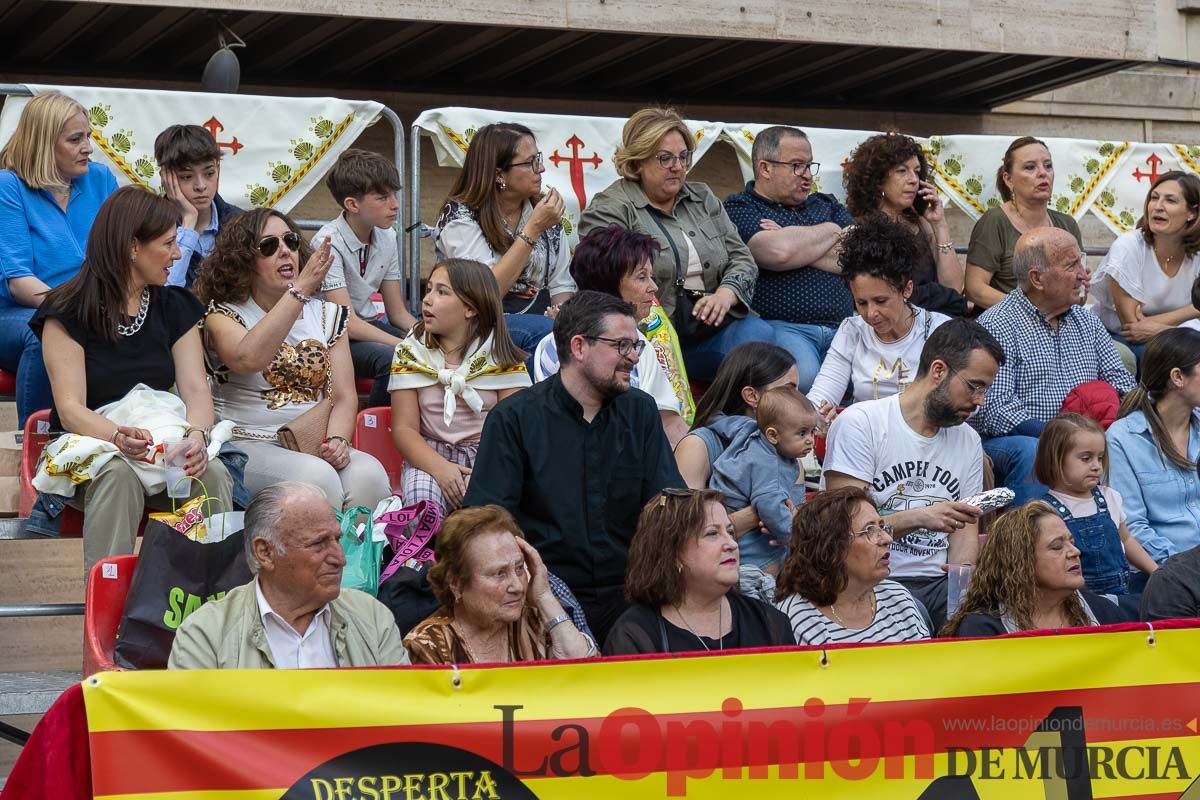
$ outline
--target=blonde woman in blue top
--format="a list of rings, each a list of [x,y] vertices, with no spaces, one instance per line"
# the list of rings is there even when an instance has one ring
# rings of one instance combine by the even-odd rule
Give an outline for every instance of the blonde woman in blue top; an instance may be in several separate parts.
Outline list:
[[[118,186],[106,166],[91,162],[90,125],[84,108],[71,98],[53,92],[37,95],[23,109],[14,134],[0,152],[0,368],[17,373],[17,402],[20,425],[34,411],[52,406],[51,390],[43,362],[40,342],[27,325],[46,292],[75,276],[84,260],[86,240],[101,204]]]
[[[1178,328],[1159,333],[1148,342],[1142,358],[1141,378],[1135,390],[1124,396],[1119,419],[1106,431],[1110,454],[1110,483],[1123,497],[1128,530],[1159,565],[1168,557],[1200,545],[1200,476],[1196,473],[1200,451],[1200,331]],[[1129,590],[1141,591],[1140,582]]]

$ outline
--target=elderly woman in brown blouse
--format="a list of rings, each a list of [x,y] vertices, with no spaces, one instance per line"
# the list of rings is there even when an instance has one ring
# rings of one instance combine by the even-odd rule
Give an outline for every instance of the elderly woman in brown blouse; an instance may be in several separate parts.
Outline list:
[[[528,543],[510,513],[495,504],[454,511],[445,521],[437,536],[437,561],[428,574],[429,584],[443,606],[414,628],[403,640],[413,663],[444,664],[491,663],[583,658],[597,654],[596,642],[578,629],[551,588],[549,573],[536,549]]]

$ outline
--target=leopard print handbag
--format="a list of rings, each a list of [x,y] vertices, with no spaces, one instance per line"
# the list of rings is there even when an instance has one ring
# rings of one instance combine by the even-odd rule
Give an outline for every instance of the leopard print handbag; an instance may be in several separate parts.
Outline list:
[[[316,405],[278,429],[277,437],[280,447],[316,456],[321,446],[326,440],[333,403],[331,388],[331,355],[327,352],[324,357],[324,378],[323,395]],[[326,328],[325,303],[321,301],[322,318],[321,325],[323,336]]]

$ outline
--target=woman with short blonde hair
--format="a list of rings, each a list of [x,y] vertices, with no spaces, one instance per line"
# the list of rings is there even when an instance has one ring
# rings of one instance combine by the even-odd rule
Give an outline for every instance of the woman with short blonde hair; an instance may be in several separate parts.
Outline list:
[[[47,292],[75,276],[83,263],[89,231],[102,203],[117,189],[116,181],[105,166],[91,162],[90,124],[84,108],[76,101],[55,91],[37,95],[24,106],[12,137],[0,152],[0,368],[16,373],[19,425],[33,412],[52,406],[51,390],[43,362],[40,340],[27,326]]]
[[[694,138],[681,117],[671,108],[650,107],[638,111],[628,119],[623,128],[622,143],[615,152],[614,161],[617,172],[624,178],[636,181],[640,179],[640,164],[653,157],[658,150],[659,143],[668,133],[675,131],[679,133],[689,153],[694,153],[695,147]]]
[[[659,299],[678,333],[689,376],[704,381],[712,380],[722,359],[735,345],[751,341],[775,342],[774,329],[749,309],[758,277],[758,267],[720,202],[707,185],[685,180],[696,146],[694,136],[675,109],[651,107],[640,110],[630,117],[623,128],[622,143],[615,153],[615,166],[621,178],[594,196],[580,217],[580,237],[612,224],[652,237],[661,248],[653,263],[653,282],[668,288]]]

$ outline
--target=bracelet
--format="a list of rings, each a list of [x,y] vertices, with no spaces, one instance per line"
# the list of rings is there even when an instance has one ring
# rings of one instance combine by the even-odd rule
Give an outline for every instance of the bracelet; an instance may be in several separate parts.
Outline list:
[[[204,441],[205,446],[208,447],[211,443],[209,432],[207,429],[199,427],[188,427],[184,433],[184,438],[188,438],[194,432],[200,432]]]
[[[346,437],[339,435],[334,435],[326,437],[325,441],[328,442],[336,439],[341,441],[347,448],[351,447],[351,443]]]
[[[556,627],[561,624],[570,620],[571,616],[564,612],[557,615],[547,622],[544,630],[547,635]]]
[[[118,426],[114,431],[110,437],[110,443],[114,446],[120,448],[116,444],[115,439],[121,432]]]
[[[948,253],[952,251],[954,247],[954,243],[952,239],[944,243],[938,243],[936,246],[939,252],[944,253]]]
[[[288,292],[299,301],[303,304],[306,304],[314,298],[305,295],[295,288],[293,284],[288,284]]]
[[[535,248],[535,241],[532,239],[522,231],[518,231],[518,232],[514,234],[514,237],[523,240],[531,248]]]

